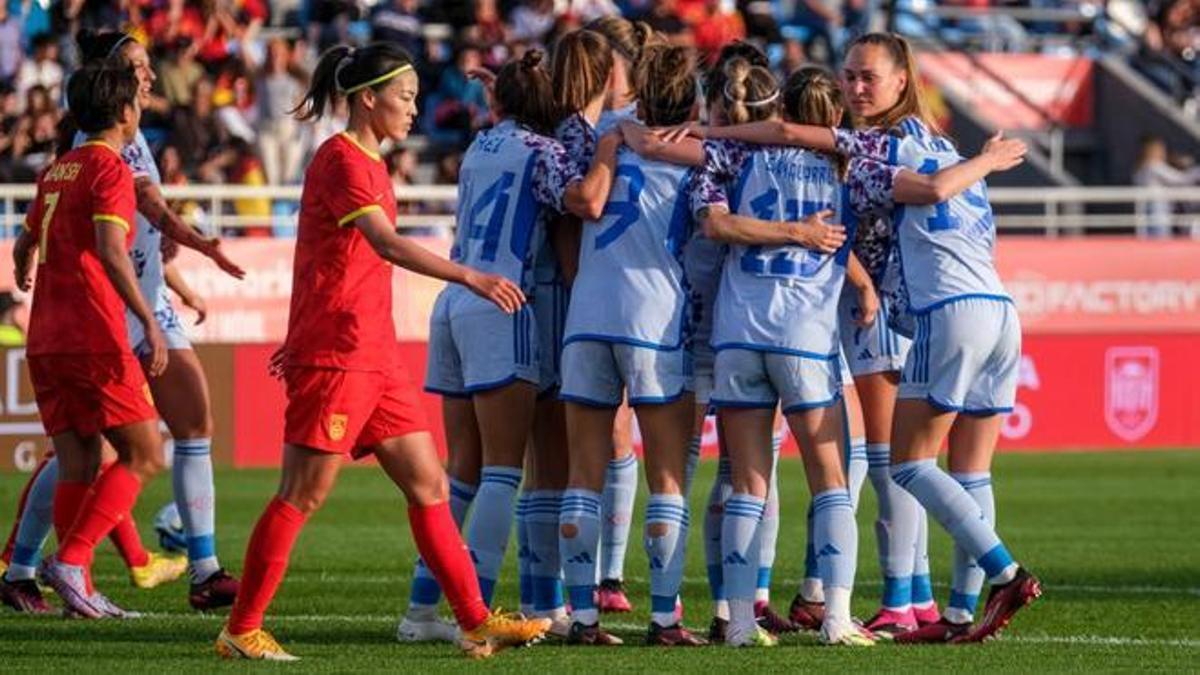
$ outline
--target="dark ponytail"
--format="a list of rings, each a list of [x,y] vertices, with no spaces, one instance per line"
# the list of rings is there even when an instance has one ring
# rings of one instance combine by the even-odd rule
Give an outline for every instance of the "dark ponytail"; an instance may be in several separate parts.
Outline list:
[[[544,52],[531,48],[519,59],[511,60],[502,67],[496,79],[494,87],[495,98],[504,117],[510,118],[540,134],[551,135],[555,125],[560,116],[555,101],[551,76],[542,63]]]
[[[355,49],[344,45],[333,46],[321,56],[312,78],[309,88],[301,102],[290,112],[303,122],[322,118],[338,99],[351,97],[367,87],[377,91],[386,86],[395,76],[414,68],[413,58],[404,49],[389,43],[379,42]]]
[[[136,42],[135,38],[126,33],[114,31],[97,32],[90,29],[84,29],[75,35],[82,63],[86,64],[109,59],[115,59],[119,57],[121,48],[129,42]]]

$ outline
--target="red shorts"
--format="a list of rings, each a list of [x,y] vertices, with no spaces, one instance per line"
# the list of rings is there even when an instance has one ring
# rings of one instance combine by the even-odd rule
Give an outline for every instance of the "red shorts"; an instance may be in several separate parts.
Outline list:
[[[92,436],[103,430],[158,419],[151,394],[140,364],[131,352],[127,354],[68,355],[29,356],[27,359],[36,402],[47,435],[53,436],[72,430],[81,436]]]
[[[389,372],[349,371],[311,367],[291,367],[284,373],[288,400],[285,416],[284,442],[290,444],[303,446],[331,453],[348,454],[357,459],[385,440],[429,430],[418,390],[403,367],[398,366]]]

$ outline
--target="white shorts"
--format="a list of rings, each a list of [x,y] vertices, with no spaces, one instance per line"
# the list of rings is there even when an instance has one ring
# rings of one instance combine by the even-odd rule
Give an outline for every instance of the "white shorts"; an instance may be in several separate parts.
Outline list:
[[[490,305],[451,302],[443,293],[436,303],[431,317],[425,390],[451,397],[466,397],[476,393],[498,388],[519,380],[539,384],[540,379],[538,338],[533,310],[528,304],[511,316]]]
[[[719,351],[716,356],[715,371],[715,388],[710,402],[717,408],[774,408],[778,403],[785,414],[830,406],[841,398],[841,384],[837,360],[806,357],[788,354],[731,348]]]
[[[851,372],[855,377],[882,372],[900,371],[904,366],[912,341],[904,337],[888,326],[887,310],[882,304],[873,323],[865,328],[854,323],[861,316],[856,292],[847,291],[842,294],[839,303],[839,330],[844,352]]]
[[[696,339],[692,351],[692,358],[693,380],[695,395],[695,400],[698,405],[709,405],[714,387],[715,354],[707,338],[702,341]]]
[[[1021,350],[1021,332],[1017,313],[1012,302],[983,298],[963,298],[915,316],[916,328],[913,345],[903,370],[898,397],[924,399],[938,409],[980,415],[1010,412],[1015,402]]]
[[[839,375],[840,380],[843,387],[854,385],[853,374],[849,365],[844,349],[839,349],[838,359]]]
[[[679,348],[669,350],[635,346],[621,343],[589,340],[578,340],[566,344],[562,356],[562,385],[559,397],[565,401],[600,407],[616,407],[620,405],[623,392],[627,393],[630,406],[673,402],[692,389],[691,356],[687,349]]]
[[[542,284],[535,285],[533,305],[538,333],[540,374],[539,383],[539,395],[550,393],[561,386],[561,360],[565,325],[570,294],[563,285],[554,283]]]
[[[174,307],[168,302],[159,302],[154,312],[154,317],[164,335],[168,350],[183,350],[192,348],[190,341]],[[140,358],[148,356],[151,351],[149,344],[145,337],[144,329],[140,321],[135,317],[127,316],[127,330],[129,341],[135,355]]]

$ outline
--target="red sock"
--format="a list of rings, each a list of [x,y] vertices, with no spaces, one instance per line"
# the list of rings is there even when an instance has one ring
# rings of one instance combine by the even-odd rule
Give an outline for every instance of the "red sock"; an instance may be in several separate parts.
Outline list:
[[[419,552],[425,564],[433,574],[446,597],[460,626],[465,630],[473,630],[485,621],[490,613],[482,597],[475,568],[446,502],[426,506],[410,506],[408,512],[411,529]]]
[[[78,515],[80,508],[91,484],[80,481],[67,481],[59,480],[56,484],[55,488],[52,519],[57,540],[60,548],[64,542]]]
[[[291,504],[276,496],[269,503],[257,522],[248,544],[239,590],[228,620],[227,629],[232,635],[242,635],[261,627],[265,612],[285,575],[291,551],[297,538],[307,519],[306,515]]]
[[[110,539],[127,566],[131,568],[145,566],[149,561],[149,554],[144,547],[131,512],[126,512],[109,534]]]
[[[15,540],[21,519],[24,513],[30,489],[48,462],[48,459],[42,459],[35,468],[29,479],[24,486],[19,498],[16,518],[13,524],[3,550],[0,554],[0,558],[6,565],[11,564],[11,560],[15,544]]]
[[[140,479],[119,462],[106,469],[93,484],[80,508],[79,516],[56,553],[57,559],[66,564],[87,566],[90,561],[92,552],[100,540],[107,535],[130,510],[135,503],[141,488]]]

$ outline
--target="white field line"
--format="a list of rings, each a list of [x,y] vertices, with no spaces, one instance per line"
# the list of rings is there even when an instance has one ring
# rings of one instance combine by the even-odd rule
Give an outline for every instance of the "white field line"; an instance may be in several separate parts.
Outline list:
[[[1161,639],[1115,636],[1081,635],[1010,635],[997,639],[1001,643],[1030,644],[1052,644],[1102,647],[1106,646],[1167,647],[1186,649],[1200,649],[1200,639]],[[400,615],[360,614],[327,615],[323,614],[285,615],[271,614],[267,619],[271,622],[317,623],[322,622],[396,624]],[[142,618],[150,619],[191,620],[216,624],[225,618],[219,615],[196,613],[145,613]],[[606,622],[604,627],[621,632],[637,632],[645,630],[645,625],[626,622]]]
[[[1181,587],[1142,585],[1122,585],[1106,586],[1047,583],[1043,582],[1043,587],[1051,591],[1057,590],[1074,593],[1091,593],[1099,595],[1183,595],[1200,597],[1200,587]],[[304,573],[288,575],[285,581],[296,584],[339,583],[366,585],[398,585],[408,580],[411,576],[411,571],[407,570],[394,576],[382,575],[357,575]],[[774,579],[772,584],[786,588],[798,587],[802,580],[796,579]],[[125,581],[127,576],[119,574],[99,574],[94,577],[101,581]],[[857,583],[858,588],[881,588],[883,583],[875,579]],[[685,583],[708,583],[706,578],[689,576],[684,579]],[[626,581],[641,584],[649,583],[646,578],[636,577],[626,577]],[[947,589],[949,584],[941,583],[933,583],[934,588]]]

